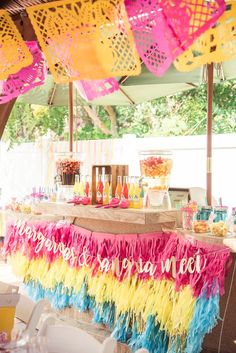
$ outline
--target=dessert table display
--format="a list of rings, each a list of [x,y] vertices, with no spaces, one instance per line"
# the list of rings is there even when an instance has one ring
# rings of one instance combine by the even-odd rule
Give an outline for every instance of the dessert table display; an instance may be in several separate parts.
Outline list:
[[[16,274],[23,278],[29,293],[35,299],[48,298],[54,307],[59,309],[73,307],[81,311],[92,310],[94,322],[106,324],[118,340],[126,343],[134,350],[145,346],[151,353],[168,352],[175,353],[179,352],[194,353],[200,352],[204,336],[213,329],[219,318],[219,301],[224,292],[224,279],[231,262],[230,249],[221,244],[211,243],[186,237],[175,229],[179,222],[179,211],[116,209],[97,209],[93,206],[74,206],[70,204],[40,203],[36,207],[47,216],[51,213],[55,217],[64,214],[64,221],[54,222],[33,219],[27,220],[28,214],[18,219],[17,214],[8,214],[5,242],[5,250]],[[65,222],[65,218],[73,223]],[[95,229],[100,223],[100,229]]]

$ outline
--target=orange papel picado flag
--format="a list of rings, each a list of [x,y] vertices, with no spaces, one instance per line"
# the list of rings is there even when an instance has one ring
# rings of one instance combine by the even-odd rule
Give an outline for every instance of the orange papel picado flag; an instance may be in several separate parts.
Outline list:
[[[19,71],[24,67],[29,66],[33,61],[32,55],[26,45],[13,21],[9,15],[6,10],[0,10],[0,80],[5,80],[11,74],[17,73]]]
[[[179,71],[190,71],[200,66],[211,63],[217,63],[229,60],[236,56],[236,47],[235,43],[236,37],[236,0],[232,0],[226,3],[226,9],[224,13],[218,20],[216,24],[197,39],[191,47],[182,54],[175,60],[174,64]]]
[[[128,75],[136,75],[140,73],[140,61],[136,49],[132,32],[130,28],[124,4],[124,0],[83,0],[77,1],[69,0],[63,0],[29,7],[27,11],[36,33],[38,40],[47,59],[50,70],[53,75],[56,82],[63,83],[75,80],[90,79],[102,79],[119,76]]]

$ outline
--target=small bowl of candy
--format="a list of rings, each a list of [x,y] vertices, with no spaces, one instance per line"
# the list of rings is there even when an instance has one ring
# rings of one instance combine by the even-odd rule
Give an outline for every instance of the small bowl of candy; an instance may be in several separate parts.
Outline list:
[[[222,221],[218,221],[220,222],[212,223],[210,227],[211,233],[213,235],[219,237],[223,237],[227,236],[228,232],[228,227],[226,223]]]
[[[192,222],[192,230],[196,233],[205,233],[209,232],[209,225],[207,221],[199,220],[197,220]]]

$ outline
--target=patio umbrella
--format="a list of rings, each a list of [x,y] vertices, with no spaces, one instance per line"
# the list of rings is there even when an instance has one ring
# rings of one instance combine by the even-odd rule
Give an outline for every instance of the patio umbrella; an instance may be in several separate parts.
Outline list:
[[[112,94],[102,97],[96,99],[91,102],[81,101],[80,104],[99,105],[129,105],[138,104],[156,98],[163,96],[171,95],[197,87],[201,82],[207,82],[207,93],[208,97],[207,102],[207,172],[206,184],[207,196],[207,203],[211,206],[212,200],[212,111],[213,89],[213,83],[220,82],[224,80],[236,78],[236,60],[232,60],[219,65],[215,65],[211,64],[206,67],[196,69],[190,72],[179,72],[173,65],[163,77],[156,77],[143,66],[141,75],[134,77],[124,77],[120,79],[120,89]],[[18,101],[43,105],[68,105],[68,90],[70,90],[69,107],[76,103],[76,91],[74,88],[73,100],[72,95],[73,85],[57,85],[55,84],[51,75],[49,75],[44,86],[38,87],[32,90],[28,93],[18,98]],[[70,108],[70,122],[69,126],[70,136],[70,151],[72,151],[73,122],[72,117],[73,109]]]
[[[187,73],[177,71],[173,66],[168,70],[163,77],[157,77],[152,74],[143,66],[141,75],[134,77],[124,77],[120,78],[120,89],[112,94],[96,99],[91,102],[80,101],[80,104],[105,105],[129,105],[141,103],[161,96],[172,95],[198,86],[202,79],[203,70],[200,68]],[[73,84],[66,85],[56,85],[53,80],[52,76],[49,75],[44,85],[36,88],[32,90],[23,96],[19,97],[17,101],[45,105],[69,105],[70,127],[70,151],[72,148],[73,124],[73,106],[76,102],[76,89],[73,90]],[[235,61],[223,63],[221,70],[220,78],[214,70],[212,65],[208,67],[208,113],[207,136],[208,140],[207,153],[207,195],[208,203],[211,204],[211,144],[212,100],[213,78],[214,76],[214,82],[224,79],[236,78],[236,68]],[[35,40],[35,35],[30,22],[28,18],[24,15],[18,16],[27,6],[48,1],[46,0],[27,0],[21,1],[11,0],[7,0],[2,3],[0,8],[6,8],[14,17],[15,22],[22,35],[25,40]],[[12,105],[12,101],[9,104],[0,106],[0,138]]]

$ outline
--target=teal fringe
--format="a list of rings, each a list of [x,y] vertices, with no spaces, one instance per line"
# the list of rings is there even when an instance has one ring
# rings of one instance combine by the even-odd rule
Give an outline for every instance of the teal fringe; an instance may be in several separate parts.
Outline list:
[[[219,318],[219,304],[220,296],[219,291],[215,295],[211,295],[208,299],[205,294],[199,297],[197,300],[194,312],[193,318],[190,325],[186,344],[185,353],[197,353],[201,352],[201,349],[204,338],[207,333],[211,332],[215,325],[216,325]]]
[[[154,316],[149,316],[144,332],[138,333],[136,323],[130,318],[134,317],[128,313],[120,314],[115,323],[115,304],[108,302],[101,304],[97,304],[94,298],[88,295],[86,282],[85,281],[80,291],[76,294],[73,290],[63,287],[62,283],[56,285],[54,289],[44,289],[40,283],[31,280],[26,285],[29,296],[36,301],[45,298],[49,299],[52,305],[56,309],[61,309],[72,306],[81,311],[92,310],[94,314],[93,321],[97,323],[102,323],[108,325],[112,331],[112,336],[121,342],[127,343],[134,352],[140,348],[145,348],[151,353],[179,353],[180,351],[182,342],[180,337],[168,337],[165,331],[161,330],[159,324]],[[208,333],[209,333],[216,324],[219,317],[219,302],[220,296],[218,291],[216,295],[212,295],[208,297],[204,294],[197,299],[193,317],[189,329],[185,345],[184,353],[200,353],[204,337]]]

